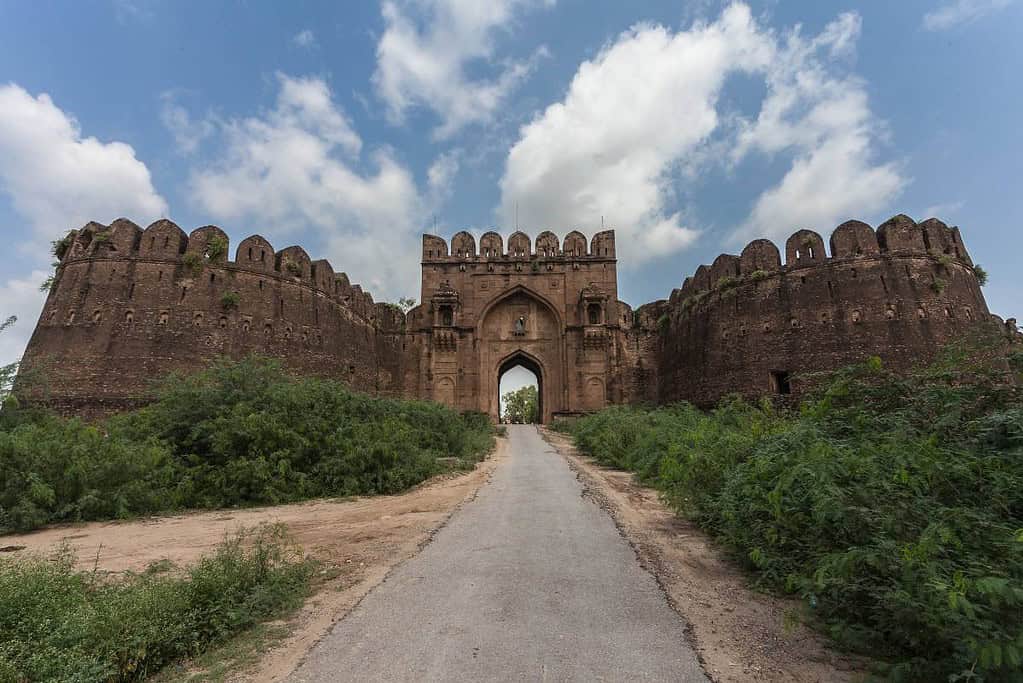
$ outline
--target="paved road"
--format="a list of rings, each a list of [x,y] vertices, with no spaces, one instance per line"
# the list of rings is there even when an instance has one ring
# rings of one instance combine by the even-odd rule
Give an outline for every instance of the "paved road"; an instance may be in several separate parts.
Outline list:
[[[510,453],[475,499],[456,513],[419,555],[397,568],[319,643],[290,680],[297,682],[346,681],[477,681],[508,680],[541,681],[707,681],[683,634],[684,623],[669,606],[652,577],[640,565],[606,513],[581,495],[581,486],[565,461],[546,444],[531,425],[509,427]]]

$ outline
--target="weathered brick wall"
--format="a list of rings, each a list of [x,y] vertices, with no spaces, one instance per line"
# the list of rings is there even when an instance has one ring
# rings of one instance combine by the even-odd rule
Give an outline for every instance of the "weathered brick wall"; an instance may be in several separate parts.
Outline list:
[[[357,389],[377,393],[401,394],[401,315],[349,283],[346,274],[335,274],[328,261],[312,261],[299,246],[275,252],[266,240],[256,235],[240,242],[234,262],[227,259],[228,237],[215,226],[199,228],[187,236],[171,221],[161,220],[143,230],[123,218],[106,227],[92,222],[76,233],[57,270],[57,277],[25,354],[22,367],[45,380],[36,390],[65,412],[100,413],[145,401],[151,381],[174,370],[195,371],[219,354],[237,358],[252,353],[278,358],[293,372],[343,379]]]
[[[991,318],[959,231],[933,219],[920,224],[905,216],[896,216],[875,230],[855,220],[839,226],[830,238],[831,256],[827,256],[821,236],[809,230],[798,231],[786,242],[786,261],[783,267],[777,247],[764,239],[748,244],[740,256],[722,255],[710,266],[702,266],[672,296],[660,324],[663,328],[657,362],[660,370],[659,402],[686,400],[706,406],[732,391],[750,396],[778,393],[780,381],[791,377],[791,391],[800,392],[799,374],[827,371],[876,354],[892,367],[905,368],[929,358],[946,343]]]
[[[591,240],[573,230],[562,241],[548,230],[532,239],[519,231],[508,237],[507,246],[499,234],[488,231],[477,240],[467,232],[457,233],[449,242],[436,235],[423,235],[421,304],[408,314],[408,329],[416,341],[414,347],[419,373],[406,375],[406,387],[421,397],[435,399],[462,410],[480,410],[496,417],[499,377],[504,363],[516,354],[540,371],[542,408],[546,417],[590,411],[621,400],[622,389],[617,368],[623,317],[629,308],[617,300],[617,276],[614,232],[609,230],[596,233]],[[515,336],[515,321],[521,317],[527,322],[521,336]]]
[[[196,371],[220,354],[235,357],[255,353],[278,358],[295,373],[337,378],[367,392],[438,400],[460,409],[496,413],[498,375],[513,361],[525,359],[543,373],[544,417],[592,411],[608,404],[689,401],[705,406],[732,392],[755,396],[804,389],[800,375],[830,370],[874,354],[899,369],[927,359],[949,341],[991,319],[959,230],[932,219],[919,224],[899,215],[877,229],[852,220],[836,229],[830,239],[830,257],[819,234],[803,229],[786,241],[784,266],[777,246],[766,240],[755,240],[738,255],[720,255],[711,266],[703,266],[667,299],[633,308],[618,300],[614,232],[602,231],[589,240],[577,231],[564,236],[512,234],[506,246],[497,233],[485,233],[478,242],[464,231],[448,242],[432,234],[423,237],[421,304],[406,314],[374,300],[325,261],[314,261],[298,246],[277,251],[260,235],[243,240],[229,261],[227,235],[210,225],[186,234],[164,219],[143,230],[124,218],[108,226],[90,223],[72,236],[22,365],[43,382],[33,388],[22,381],[19,389],[70,413],[99,414],[144,402],[151,381],[173,370]],[[527,321],[521,336],[513,331],[520,315]]]

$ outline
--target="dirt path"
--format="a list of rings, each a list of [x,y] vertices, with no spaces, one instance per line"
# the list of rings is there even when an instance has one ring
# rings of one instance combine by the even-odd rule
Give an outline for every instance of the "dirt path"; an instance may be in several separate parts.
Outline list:
[[[644,566],[655,575],[675,608],[690,623],[692,640],[708,674],[718,683],[743,683],[755,681],[831,682],[854,681],[863,677],[863,663],[828,649],[819,635],[785,617],[797,608],[796,603],[758,593],[748,588],[745,576],[724,558],[722,553],[696,525],[680,518],[659,501],[657,492],[636,483],[631,474],[606,468],[578,453],[567,437],[545,430],[544,437],[568,460],[589,495],[612,515],[624,536],[629,540]]]
[[[342,502],[318,501],[283,506],[194,513],[127,522],[104,522],[54,527],[28,534],[0,536],[0,548],[23,547],[4,556],[26,553],[47,554],[64,540],[76,550],[80,567],[110,572],[141,571],[154,562],[166,559],[185,567],[209,552],[231,532],[242,527],[251,528],[263,522],[284,522],[307,553],[324,562],[325,572],[336,577],[324,582],[298,613],[288,620],[290,636],[273,647],[252,670],[239,672],[235,680],[276,682],[287,676],[311,647],[398,564],[415,555],[461,504],[472,499],[506,455],[507,441],[499,438],[496,452],[470,473],[436,478],[404,494],[363,498]]]

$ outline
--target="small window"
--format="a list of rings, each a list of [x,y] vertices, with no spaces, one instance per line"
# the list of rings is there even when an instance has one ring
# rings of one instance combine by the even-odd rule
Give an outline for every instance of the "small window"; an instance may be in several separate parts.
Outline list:
[[[600,323],[601,312],[601,308],[599,304],[593,303],[588,306],[588,317],[590,325],[596,325]]]
[[[443,326],[451,326],[453,323],[453,311],[451,306],[442,306],[440,309],[440,324]]]
[[[772,382],[775,393],[782,395],[788,395],[792,393],[791,386],[791,379],[789,371],[772,371],[771,374]]]

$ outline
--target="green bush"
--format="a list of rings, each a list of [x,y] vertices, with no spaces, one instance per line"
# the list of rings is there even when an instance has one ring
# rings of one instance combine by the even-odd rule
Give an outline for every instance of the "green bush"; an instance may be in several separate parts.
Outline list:
[[[295,608],[307,594],[314,566],[287,538],[282,526],[264,526],[253,532],[242,532],[225,540],[212,555],[204,557],[188,572],[134,574],[120,581],[106,581],[92,572],[75,571],[73,555],[65,548],[56,558],[0,559],[0,667],[0,681],[47,680],[91,682],[144,680],[170,661],[197,654],[256,623]]]
[[[202,256],[194,252],[189,252],[184,255],[182,259],[185,271],[194,278],[197,278],[202,272],[204,265],[204,260]]]
[[[224,311],[238,310],[240,302],[240,297],[238,293],[233,291],[226,291],[221,297],[221,305]]]
[[[334,381],[290,378],[276,363],[258,359],[240,361],[220,360],[207,370],[190,376],[174,375],[160,383],[155,402],[140,410],[115,416],[96,426],[43,414],[17,419],[19,410],[5,411],[0,426],[0,530],[27,531],[49,522],[121,518],[170,510],[285,503],[311,498],[400,492],[451,466],[438,459],[453,457],[465,468],[484,457],[493,445],[493,429],[486,416],[470,413],[461,416],[437,403],[378,398],[359,394]]]
[[[986,270],[979,264],[974,264],[972,269],[977,280],[980,286],[985,286],[988,281],[988,274]]]
[[[708,414],[684,404],[655,410],[615,407],[578,420],[570,427],[579,446],[602,462],[636,472],[640,479],[660,489],[668,503],[716,536],[756,577],[761,587],[801,596],[809,619],[845,648],[870,655],[881,662],[878,673],[892,680],[1023,680],[1023,400],[1006,371],[1006,358],[979,358],[971,349],[954,349],[938,362],[905,377],[890,373],[876,360],[834,373],[793,413],[730,399]]]

